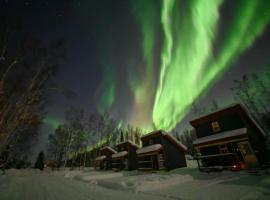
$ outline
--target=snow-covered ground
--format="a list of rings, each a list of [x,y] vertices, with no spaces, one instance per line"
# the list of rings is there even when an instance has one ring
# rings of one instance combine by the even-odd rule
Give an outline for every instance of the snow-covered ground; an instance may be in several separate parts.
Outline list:
[[[0,200],[95,200],[115,200],[113,199],[121,200],[125,199],[136,200],[152,200],[166,199],[170,200],[175,199],[208,199],[219,200],[226,199],[230,200],[239,199],[270,199],[270,175],[266,175],[263,171],[257,174],[250,174],[247,172],[232,172],[228,171],[211,173],[209,174],[200,172],[195,168],[186,168],[178,169],[168,172],[164,172],[150,173],[134,171],[129,172],[97,171],[88,168],[83,170],[76,169],[72,171],[66,170],[53,171],[47,170],[40,172],[37,170],[7,170],[5,175],[0,175]]]

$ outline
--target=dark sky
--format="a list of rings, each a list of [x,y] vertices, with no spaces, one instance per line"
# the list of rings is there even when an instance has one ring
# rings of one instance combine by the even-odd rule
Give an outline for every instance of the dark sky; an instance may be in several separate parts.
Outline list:
[[[141,66],[145,64],[141,47],[143,38],[140,24],[134,15],[137,12],[128,0],[31,0],[26,1],[20,0],[1,0],[1,8],[22,20],[23,28],[20,34],[29,34],[48,42],[60,38],[66,38],[66,54],[65,59],[61,64],[59,72],[54,78],[56,83],[77,92],[77,98],[67,99],[62,94],[52,94],[52,104],[48,107],[48,118],[58,121],[62,121],[66,110],[71,106],[83,108],[89,113],[96,112],[106,109],[115,117],[127,123],[138,122],[131,117],[132,113],[139,109],[135,106],[134,95],[129,85],[130,79],[145,73]],[[268,22],[262,33],[257,36],[249,47],[237,56],[226,70],[220,77],[200,98],[200,106],[206,107],[210,105],[212,100],[216,99],[222,106],[233,102],[233,95],[229,89],[233,84],[233,80],[238,79],[244,74],[256,73],[262,74],[267,70],[270,63],[270,27]],[[235,1],[226,1],[220,9],[219,33],[215,48],[217,49],[223,41],[230,24],[232,12],[237,9],[237,5],[233,5]],[[163,34],[158,23],[159,30],[156,34],[156,40],[153,72],[155,76],[159,74],[160,56],[160,50]],[[114,103],[103,102],[102,96],[106,90],[114,92]],[[178,128],[186,127],[193,115],[188,113]],[[45,124],[43,128],[44,133],[40,140],[46,140],[47,134],[51,129],[49,124]],[[156,89],[157,78],[153,78],[153,90]],[[151,111],[145,109],[147,120],[151,115]],[[113,82],[116,89],[108,90]],[[152,1],[157,2],[156,9],[160,9],[159,1]],[[267,5],[265,12],[270,12]],[[143,78],[136,81],[144,82]],[[256,22],[250,20],[251,24]],[[214,49],[214,53],[219,51]],[[157,18],[156,22],[161,21]]]

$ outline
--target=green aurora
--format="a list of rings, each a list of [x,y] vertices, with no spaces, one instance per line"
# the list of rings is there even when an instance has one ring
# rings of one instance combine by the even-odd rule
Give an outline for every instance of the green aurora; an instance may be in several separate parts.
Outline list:
[[[246,51],[263,32],[270,20],[270,0],[240,0],[233,2],[229,17],[224,26],[221,10],[228,1],[218,0],[205,1],[199,0],[146,0],[130,1],[130,6],[134,19],[140,28],[141,40],[140,49],[144,62],[139,64],[133,60],[131,53],[123,56],[123,64],[127,60],[131,60],[125,72],[128,78],[126,82],[124,78],[114,71],[120,63],[109,63],[113,58],[114,52],[106,56],[107,60],[104,64],[102,84],[98,91],[98,106],[100,112],[113,108],[114,112],[125,109],[124,104],[131,104],[125,112],[129,113],[129,119],[122,118],[124,123],[128,122],[145,130],[149,130],[153,128],[171,130],[188,114],[193,103],[206,93],[233,63]],[[129,86],[128,93],[132,93],[133,102],[125,101],[125,95],[128,91],[119,91],[121,83]],[[154,55],[158,52],[158,58]]]
[[[153,53],[155,44],[156,37],[156,33],[158,30],[158,21],[156,20],[159,16],[158,10],[159,8],[156,3],[153,5],[151,1],[137,0],[139,1],[133,2],[134,12],[137,17],[137,21],[142,30],[141,29],[142,37],[142,42],[141,49],[142,49],[145,66],[142,77],[137,78],[133,76],[130,77],[130,83],[131,89],[134,95],[134,111],[129,122],[140,126],[149,128],[149,123],[146,119],[151,118],[152,106],[152,102],[154,98],[155,92],[155,74]]]
[[[221,3],[221,0],[209,1],[189,1],[184,17],[181,17],[181,8],[178,1],[171,0],[163,1],[161,21],[164,32],[164,45],[161,57],[162,61],[160,76],[159,87],[157,91],[153,112],[153,120],[157,128],[162,128],[166,130],[170,130],[183,118],[187,111],[188,106],[199,96],[200,92],[198,88],[198,81],[201,77],[204,65],[211,54],[212,42],[215,35],[215,29],[219,18],[218,9]],[[172,33],[174,28],[177,34]]]
[[[222,0],[204,1],[194,0],[186,2],[184,15],[180,3],[183,1],[163,0],[161,21],[165,35],[163,49],[161,57],[162,62],[158,89],[156,95],[153,111],[153,121],[156,127],[169,130],[175,127],[188,112],[193,102],[209,88],[239,56],[241,53],[251,46],[255,39],[262,33],[270,18],[269,7],[270,9],[270,3],[266,1],[256,1],[252,0],[244,1],[236,1],[237,7],[230,23],[230,28],[227,32],[217,55],[213,57],[213,46],[217,33],[219,14],[219,9],[222,4]]]
[[[55,129],[61,124],[63,123],[59,120],[53,117],[49,116],[48,116],[43,119],[43,123],[46,124],[53,129]]]

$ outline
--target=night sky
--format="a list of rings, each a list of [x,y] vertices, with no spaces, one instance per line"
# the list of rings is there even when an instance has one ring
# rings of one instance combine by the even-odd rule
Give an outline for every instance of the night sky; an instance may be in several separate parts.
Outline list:
[[[209,107],[214,98],[221,107],[233,103],[233,95],[230,89],[233,84],[233,80],[238,79],[244,74],[258,73],[263,75],[268,69],[270,62],[270,25],[270,0],[243,0],[235,1],[231,0],[223,1],[219,0],[203,1],[168,0],[163,2],[158,0],[133,1],[123,0],[49,0],[45,1],[1,0],[1,9],[18,17],[22,20],[23,28],[20,34],[29,34],[48,42],[58,38],[64,38],[66,42],[66,55],[54,80],[58,84],[77,92],[77,97],[69,100],[59,93],[52,94],[52,102],[48,108],[48,112],[43,129],[43,134],[40,140],[46,141],[47,134],[51,131],[56,122],[63,121],[66,110],[72,106],[85,109],[88,113],[108,111],[111,115],[125,124],[129,123],[149,130],[153,123],[159,128],[170,130],[176,127],[180,129],[189,126],[187,122],[195,116],[189,113],[191,104],[196,101],[203,107]]]

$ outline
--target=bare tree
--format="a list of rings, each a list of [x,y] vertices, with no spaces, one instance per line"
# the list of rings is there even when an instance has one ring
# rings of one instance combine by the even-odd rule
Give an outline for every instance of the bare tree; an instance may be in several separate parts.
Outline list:
[[[177,139],[183,143],[187,148],[190,155],[194,155],[195,154],[195,150],[193,146],[193,143],[196,138],[195,130],[189,130],[185,129],[182,133],[181,135],[177,134]]]
[[[37,134],[41,123],[45,113],[44,109],[47,102],[48,102],[49,92],[48,88],[51,78],[57,70],[61,57],[59,53],[63,43],[57,41],[55,44],[45,44],[39,40],[31,38],[15,38],[16,30],[10,28],[6,23],[0,23],[0,50],[1,54],[0,65],[0,127],[1,131],[0,136],[0,152],[8,146],[12,146],[12,150],[13,154],[21,154],[20,144],[33,140]],[[24,151],[27,146],[31,147],[30,145],[24,145]],[[1,22],[5,19],[0,18]]]
[[[48,148],[48,152],[50,153],[51,157],[51,159],[55,161],[58,168],[59,166],[60,168],[63,158],[66,154],[67,145],[69,140],[69,136],[68,129],[65,125],[60,125],[55,131],[55,132],[49,135],[48,140],[49,141]]]
[[[268,89],[260,76],[253,74],[251,77],[247,75],[245,75],[239,80],[235,80],[235,86],[230,89],[234,92],[235,96],[235,99],[239,101],[243,104],[245,105],[252,115],[265,131],[269,133],[270,131],[270,115],[268,106],[270,97],[270,93]]]

